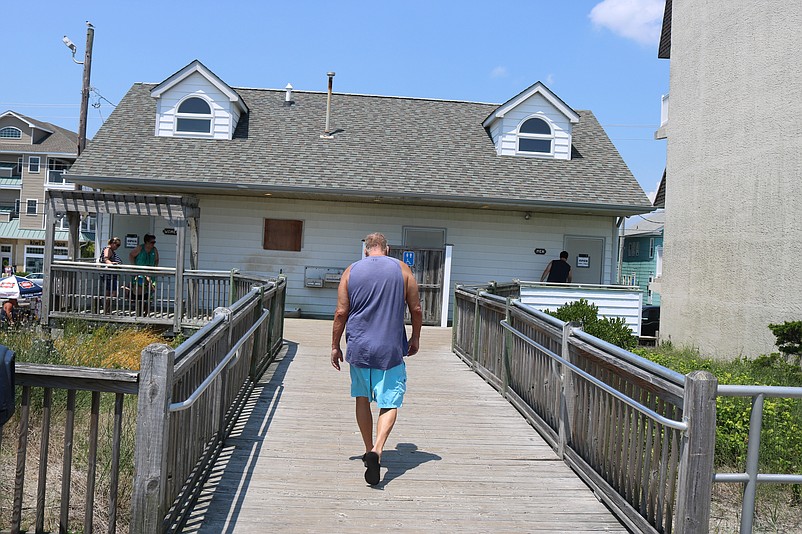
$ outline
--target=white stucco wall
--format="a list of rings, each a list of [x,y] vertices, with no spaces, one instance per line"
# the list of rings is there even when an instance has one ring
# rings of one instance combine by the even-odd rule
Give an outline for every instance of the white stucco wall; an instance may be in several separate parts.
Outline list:
[[[769,6],[749,0],[733,0],[726,2],[697,2],[674,0],[670,74],[671,114],[668,124],[667,185],[661,335],[676,344],[696,346],[705,354],[723,358],[757,355],[777,350],[767,324],[802,319],[802,126],[802,42],[799,29],[802,25],[802,2],[775,2]]]
[[[491,280],[508,281],[516,279],[538,280],[547,262],[559,256],[565,234],[605,238],[603,282],[610,284],[614,262],[613,217],[546,214],[534,213],[529,221],[524,218],[524,212],[430,208],[387,205],[218,196],[201,196],[200,201],[201,214],[199,258],[200,269],[227,270],[235,267],[245,271],[274,275],[281,271],[289,277],[287,308],[300,307],[305,314],[332,315],[336,302],[336,288],[304,288],[304,268],[308,266],[344,268],[360,258],[362,238],[370,232],[381,231],[392,245],[401,245],[403,226],[447,228],[446,241],[453,246],[452,283],[485,284]],[[304,220],[302,251],[298,252],[268,251],[262,248],[264,218]],[[153,219],[162,266],[175,265],[175,237],[162,234],[166,221]],[[546,248],[547,255],[534,255],[534,248]]]

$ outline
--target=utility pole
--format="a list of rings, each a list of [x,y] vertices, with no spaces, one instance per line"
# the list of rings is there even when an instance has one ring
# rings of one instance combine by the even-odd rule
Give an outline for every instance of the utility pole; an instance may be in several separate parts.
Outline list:
[[[77,48],[73,42],[65,35],[62,40],[68,48],[72,51],[72,59],[77,64],[83,65],[82,96],[79,122],[78,143],[78,148],[77,152],[79,156],[86,146],[86,135],[89,93],[90,89],[91,67],[92,52],[94,35],[94,26],[87,20],[87,32],[85,52],[85,58],[82,62],[75,59]]]
[[[78,139],[78,156],[82,153],[86,145],[86,139],[88,104],[90,87],[91,65],[92,51],[94,35],[94,26],[87,20],[87,32],[85,54],[83,65],[82,96],[80,112]]]
[[[86,147],[86,137],[89,94],[90,90],[91,64],[94,35],[94,26],[86,20],[87,30],[86,43],[84,61],[82,62],[75,59],[77,48],[73,42],[65,35],[62,40],[72,53],[72,58],[75,64],[83,64],[82,91],[77,148],[77,153],[79,157]],[[80,242],[79,238],[81,221],[80,214],[76,212],[69,212],[67,215],[69,227],[68,248],[68,255],[71,260],[76,261],[80,256]],[[80,186],[76,184],[75,189],[80,191]]]

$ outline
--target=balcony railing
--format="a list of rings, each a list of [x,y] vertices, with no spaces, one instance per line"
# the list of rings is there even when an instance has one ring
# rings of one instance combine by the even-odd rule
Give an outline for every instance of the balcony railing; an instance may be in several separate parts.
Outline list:
[[[51,292],[50,310],[43,310],[43,321],[54,319],[79,318],[115,322],[131,322],[170,325],[198,326],[210,321],[216,308],[228,306],[246,294],[253,286],[271,282],[271,278],[229,271],[184,271],[182,287],[176,288],[176,270],[172,268],[143,267],[120,265],[100,265],[92,263],[57,261],[52,264],[50,276],[44,289]],[[176,307],[176,295],[180,296],[182,306]],[[176,318],[176,309],[180,309],[180,317]]]

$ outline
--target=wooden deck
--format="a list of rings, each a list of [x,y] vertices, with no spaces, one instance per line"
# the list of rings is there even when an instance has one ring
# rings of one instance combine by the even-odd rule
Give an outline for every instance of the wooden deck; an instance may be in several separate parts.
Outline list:
[[[382,483],[372,488],[364,482],[361,456],[364,451],[354,417],[347,366],[338,374],[329,364],[331,322],[287,318],[284,337],[290,342],[280,361],[265,373],[184,531],[201,533],[338,532],[398,531],[403,532],[628,532],[559,458],[522,416],[505,400],[450,351],[451,329],[424,327],[420,353],[407,361],[408,391],[382,459]]]

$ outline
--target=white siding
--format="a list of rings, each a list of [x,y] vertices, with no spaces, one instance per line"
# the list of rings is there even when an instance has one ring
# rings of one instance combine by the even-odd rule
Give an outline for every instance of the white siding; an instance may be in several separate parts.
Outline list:
[[[236,123],[239,118],[239,113],[235,111],[235,107],[228,97],[220,91],[204,77],[196,72],[189,76],[167,91],[160,97],[157,108],[156,129],[156,135],[168,137],[179,135],[174,132],[176,111],[179,102],[189,95],[203,95],[210,101],[213,115],[213,134],[210,138],[219,139],[231,139]]]
[[[344,268],[360,258],[362,237],[373,231],[383,231],[391,245],[401,245],[403,226],[447,227],[447,242],[453,245],[452,284],[484,284],[491,280],[538,279],[549,261],[556,258],[562,249],[564,235],[582,235],[604,237],[607,244],[604,257],[612,259],[612,218],[605,217],[533,213],[531,220],[524,220],[524,212],[437,208],[315,201],[201,196],[200,201],[201,213],[199,263],[201,269],[226,270],[236,267],[244,271],[275,275],[281,271],[288,276],[287,309],[300,307],[305,314],[332,315],[336,302],[336,288],[304,288],[305,266]],[[302,250],[298,252],[267,251],[262,249],[264,218],[303,219],[304,223]],[[159,220],[156,231],[162,266],[175,265],[175,237],[162,234],[166,222]],[[609,261],[604,267],[604,283],[610,283],[612,267]],[[546,248],[547,255],[534,255],[534,248]]]
[[[587,285],[572,287],[560,284],[522,283],[520,301],[541,311],[553,311],[565,304],[583,299],[587,300],[598,307],[599,316],[607,318],[623,318],[635,337],[640,335],[642,299],[643,295],[639,288],[608,287],[593,285]]]
[[[556,108],[545,98],[539,94],[534,95],[507,113],[505,117],[494,123],[491,127],[491,135],[497,148],[497,152],[501,155],[516,156],[517,148],[517,130],[522,121],[534,115],[548,120],[554,130],[553,159],[569,160],[571,155],[571,144],[572,126],[567,117]],[[518,155],[518,157],[531,157]]]

